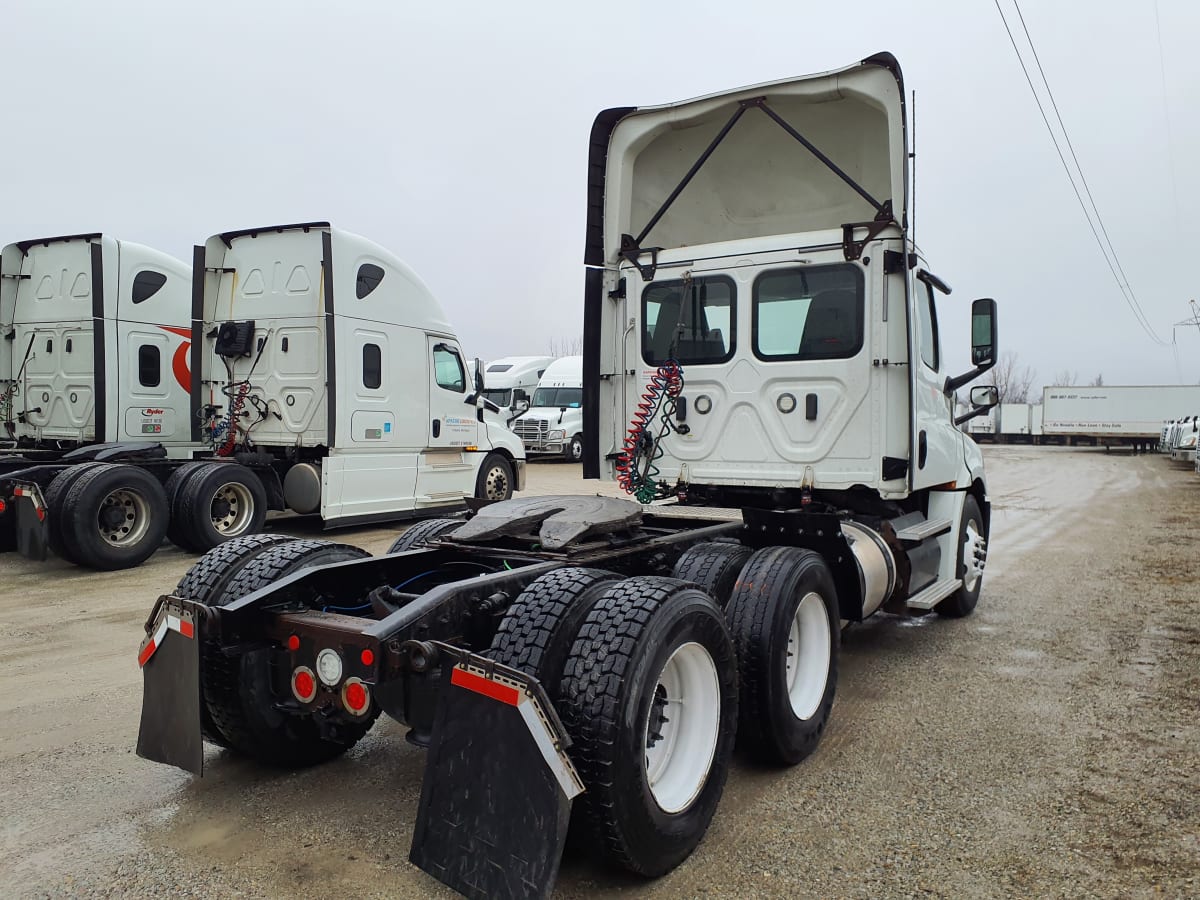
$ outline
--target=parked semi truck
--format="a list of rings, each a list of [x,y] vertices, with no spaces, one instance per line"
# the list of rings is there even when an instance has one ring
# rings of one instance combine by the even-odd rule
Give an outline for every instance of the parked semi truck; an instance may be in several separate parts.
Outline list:
[[[59,397],[46,424],[25,413],[39,444],[73,435],[72,452],[46,459],[25,451],[1,464],[0,496],[10,543],[29,556],[44,556],[47,546],[76,563],[99,568],[123,568],[141,563],[167,538],[188,549],[204,551],[228,539],[260,531],[269,509],[319,514],[330,526],[413,517],[462,508],[466,498],[505,499],[521,486],[524,450],[511,431],[482,419],[481,381],[471,384],[454,332],[434,297],[404,263],[368,240],[319,222],[221,233],[196,249],[179,346],[149,328],[159,345],[121,324],[106,331],[111,349],[89,355],[86,378],[106,387],[109,405],[74,409],[72,374],[57,374],[42,393]],[[97,237],[77,264],[105,265],[107,244]],[[34,351],[53,341],[78,348],[82,338],[57,324],[61,334],[35,340]],[[136,306],[138,273],[111,293]],[[38,398],[36,382],[21,388],[26,408]],[[77,242],[49,242],[48,247],[80,251]],[[96,284],[103,284],[99,269],[79,269]],[[69,266],[60,281],[83,284]]]
[[[486,399],[498,408],[494,415],[507,426],[511,427],[514,419],[530,408],[530,401],[544,372],[554,361],[553,357],[505,357],[486,364],[484,378]]]
[[[972,388],[973,409],[954,420],[953,393],[992,365],[996,355],[995,302],[972,304],[971,371],[948,376],[937,335],[938,296],[950,293],[911,243],[905,91],[896,59],[882,53],[843,70],[731,91],[669,106],[607,109],[596,118],[589,146],[583,387],[585,477],[616,480],[638,501],[579,496],[529,498],[487,505],[469,519],[420,522],[378,558],[344,545],[271,536],[245,537],[212,550],[151,611],[139,657],[146,683],[137,753],[200,774],[204,738],[267,764],[294,767],[332,759],[357,742],[382,712],[405,724],[428,753],[410,860],[469,897],[545,897],[551,892],[570,819],[587,847],[616,865],[651,878],[680,865],[701,841],[719,802],[735,743],[770,764],[795,765],[816,749],[833,709],[842,625],[876,614],[967,616],[980,598],[990,511],[980,451],[956,425],[997,402],[994,387]],[[686,505],[699,503],[744,509],[736,521],[694,516]],[[367,816],[387,809],[386,798],[363,797]],[[674,511],[644,506],[653,498],[674,498]]]
[[[1044,412],[1043,431],[1047,438],[1054,436],[1073,442],[1099,443],[1108,446],[1127,446],[1149,449],[1160,443],[1162,436],[1162,422],[1183,410],[1200,409],[1200,386],[1180,385],[1131,386],[1090,387],[1078,386],[1048,386],[1044,388]]]
[[[544,369],[528,410],[513,422],[513,430],[523,441],[527,454],[539,456],[560,456],[571,462],[578,462],[583,458],[584,428],[582,356],[571,356],[557,359]]]

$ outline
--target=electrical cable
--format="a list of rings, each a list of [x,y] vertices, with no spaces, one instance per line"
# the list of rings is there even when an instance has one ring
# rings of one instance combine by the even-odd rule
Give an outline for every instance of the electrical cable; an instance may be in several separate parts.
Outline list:
[[[1126,278],[1122,280],[1124,273],[1112,244],[1108,241],[1107,249],[1097,228],[1098,222],[1107,241],[1108,234],[1093,200],[1091,214],[1077,184],[1050,121],[999,1],[993,0],[1014,51],[1062,165],[1095,239],[1124,299],[1140,325],[1150,339],[1161,346],[1169,345],[1155,333]],[[1017,0],[1012,1],[1017,11],[1047,92],[1049,96],[1082,182],[1090,200],[1091,194],[1061,118],[1058,114],[1057,106],[1020,11]]]

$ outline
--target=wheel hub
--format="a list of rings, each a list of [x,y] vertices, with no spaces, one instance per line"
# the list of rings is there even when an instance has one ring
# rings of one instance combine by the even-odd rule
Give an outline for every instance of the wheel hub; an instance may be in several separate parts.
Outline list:
[[[825,693],[832,650],[831,645],[829,617],[823,598],[815,592],[808,592],[798,605],[790,627],[786,652],[785,675],[789,700],[794,714],[803,721],[811,718],[820,706]]]
[[[963,559],[964,563],[963,586],[968,591],[973,591],[982,576],[986,562],[987,550],[987,542],[985,537],[979,532],[977,523],[971,519],[967,524],[964,533]]]

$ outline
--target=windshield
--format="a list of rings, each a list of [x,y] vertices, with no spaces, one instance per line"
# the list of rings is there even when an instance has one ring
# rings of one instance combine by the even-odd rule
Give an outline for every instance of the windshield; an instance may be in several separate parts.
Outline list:
[[[582,388],[564,388],[539,388],[535,392],[532,403],[532,407],[577,408],[582,407]]]
[[[506,407],[510,405],[511,393],[511,389],[494,389],[490,390],[485,390],[483,394],[484,398],[494,404],[501,407]]]

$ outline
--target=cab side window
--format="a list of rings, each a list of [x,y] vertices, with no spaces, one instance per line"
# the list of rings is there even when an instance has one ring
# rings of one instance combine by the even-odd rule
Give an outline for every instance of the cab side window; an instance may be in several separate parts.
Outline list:
[[[439,344],[433,350],[435,379],[439,387],[460,393],[464,392],[466,388],[465,370],[459,354],[445,345]]]
[[[924,293],[918,296],[917,303],[920,346],[920,354],[924,363],[935,372],[939,370],[940,358],[936,312],[933,293],[933,288],[929,285],[924,285]]]

